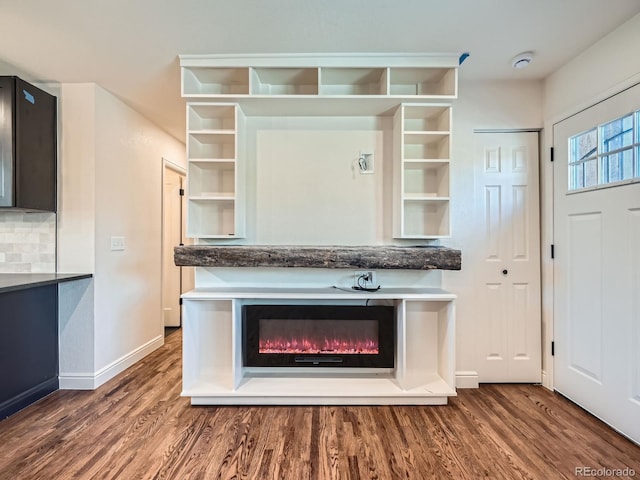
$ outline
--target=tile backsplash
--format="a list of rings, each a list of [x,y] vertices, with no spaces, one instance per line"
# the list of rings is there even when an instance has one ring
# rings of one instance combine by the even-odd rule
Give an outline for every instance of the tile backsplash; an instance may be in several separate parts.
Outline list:
[[[0,212],[0,273],[51,273],[56,271],[56,214],[49,213]]]

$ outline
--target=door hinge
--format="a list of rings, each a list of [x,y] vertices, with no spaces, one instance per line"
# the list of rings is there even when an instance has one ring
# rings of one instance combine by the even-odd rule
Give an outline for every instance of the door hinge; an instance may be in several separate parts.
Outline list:
[[[554,244],[551,244],[551,259],[554,259],[555,257],[555,248]]]
[[[179,305],[182,305],[183,303],[183,299],[181,298],[179,298]]]
[[[179,189],[179,194],[180,196],[184,196],[185,194],[185,190],[182,188]]]
[[[555,343],[553,340],[551,343],[551,356],[554,356],[555,354]]]
[[[554,162],[554,147],[550,147],[550,161],[553,162]]]

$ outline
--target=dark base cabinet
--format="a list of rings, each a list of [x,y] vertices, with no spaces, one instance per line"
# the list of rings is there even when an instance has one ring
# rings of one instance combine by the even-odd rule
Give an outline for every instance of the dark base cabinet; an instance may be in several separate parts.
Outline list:
[[[0,419],[4,418],[58,389],[58,302],[57,285],[49,285],[8,292],[0,294]]]

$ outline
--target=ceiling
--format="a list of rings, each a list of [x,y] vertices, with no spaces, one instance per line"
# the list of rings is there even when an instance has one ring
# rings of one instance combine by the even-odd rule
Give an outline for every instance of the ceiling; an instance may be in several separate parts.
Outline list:
[[[460,80],[509,79],[542,79],[640,11],[640,0],[245,0],[55,0],[3,0],[0,4],[0,60],[10,66],[0,67],[0,73],[11,74],[11,65],[28,76],[31,81],[54,82],[94,82],[111,92],[177,138],[183,140],[185,125],[184,102],[180,97],[179,54],[250,53],[329,53],[334,52],[471,53],[460,69]],[[524,51],[535,51],[535,61],[526,69],[516,70],[511,67],[511,58]]]

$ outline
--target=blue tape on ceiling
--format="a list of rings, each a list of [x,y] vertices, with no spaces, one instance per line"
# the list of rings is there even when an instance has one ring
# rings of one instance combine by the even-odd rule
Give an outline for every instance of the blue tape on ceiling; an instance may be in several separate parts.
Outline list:
[[[459,65],[461,65],[470,55],[470,53],[466,52],[465,52],[461,54],[459,58]]]

